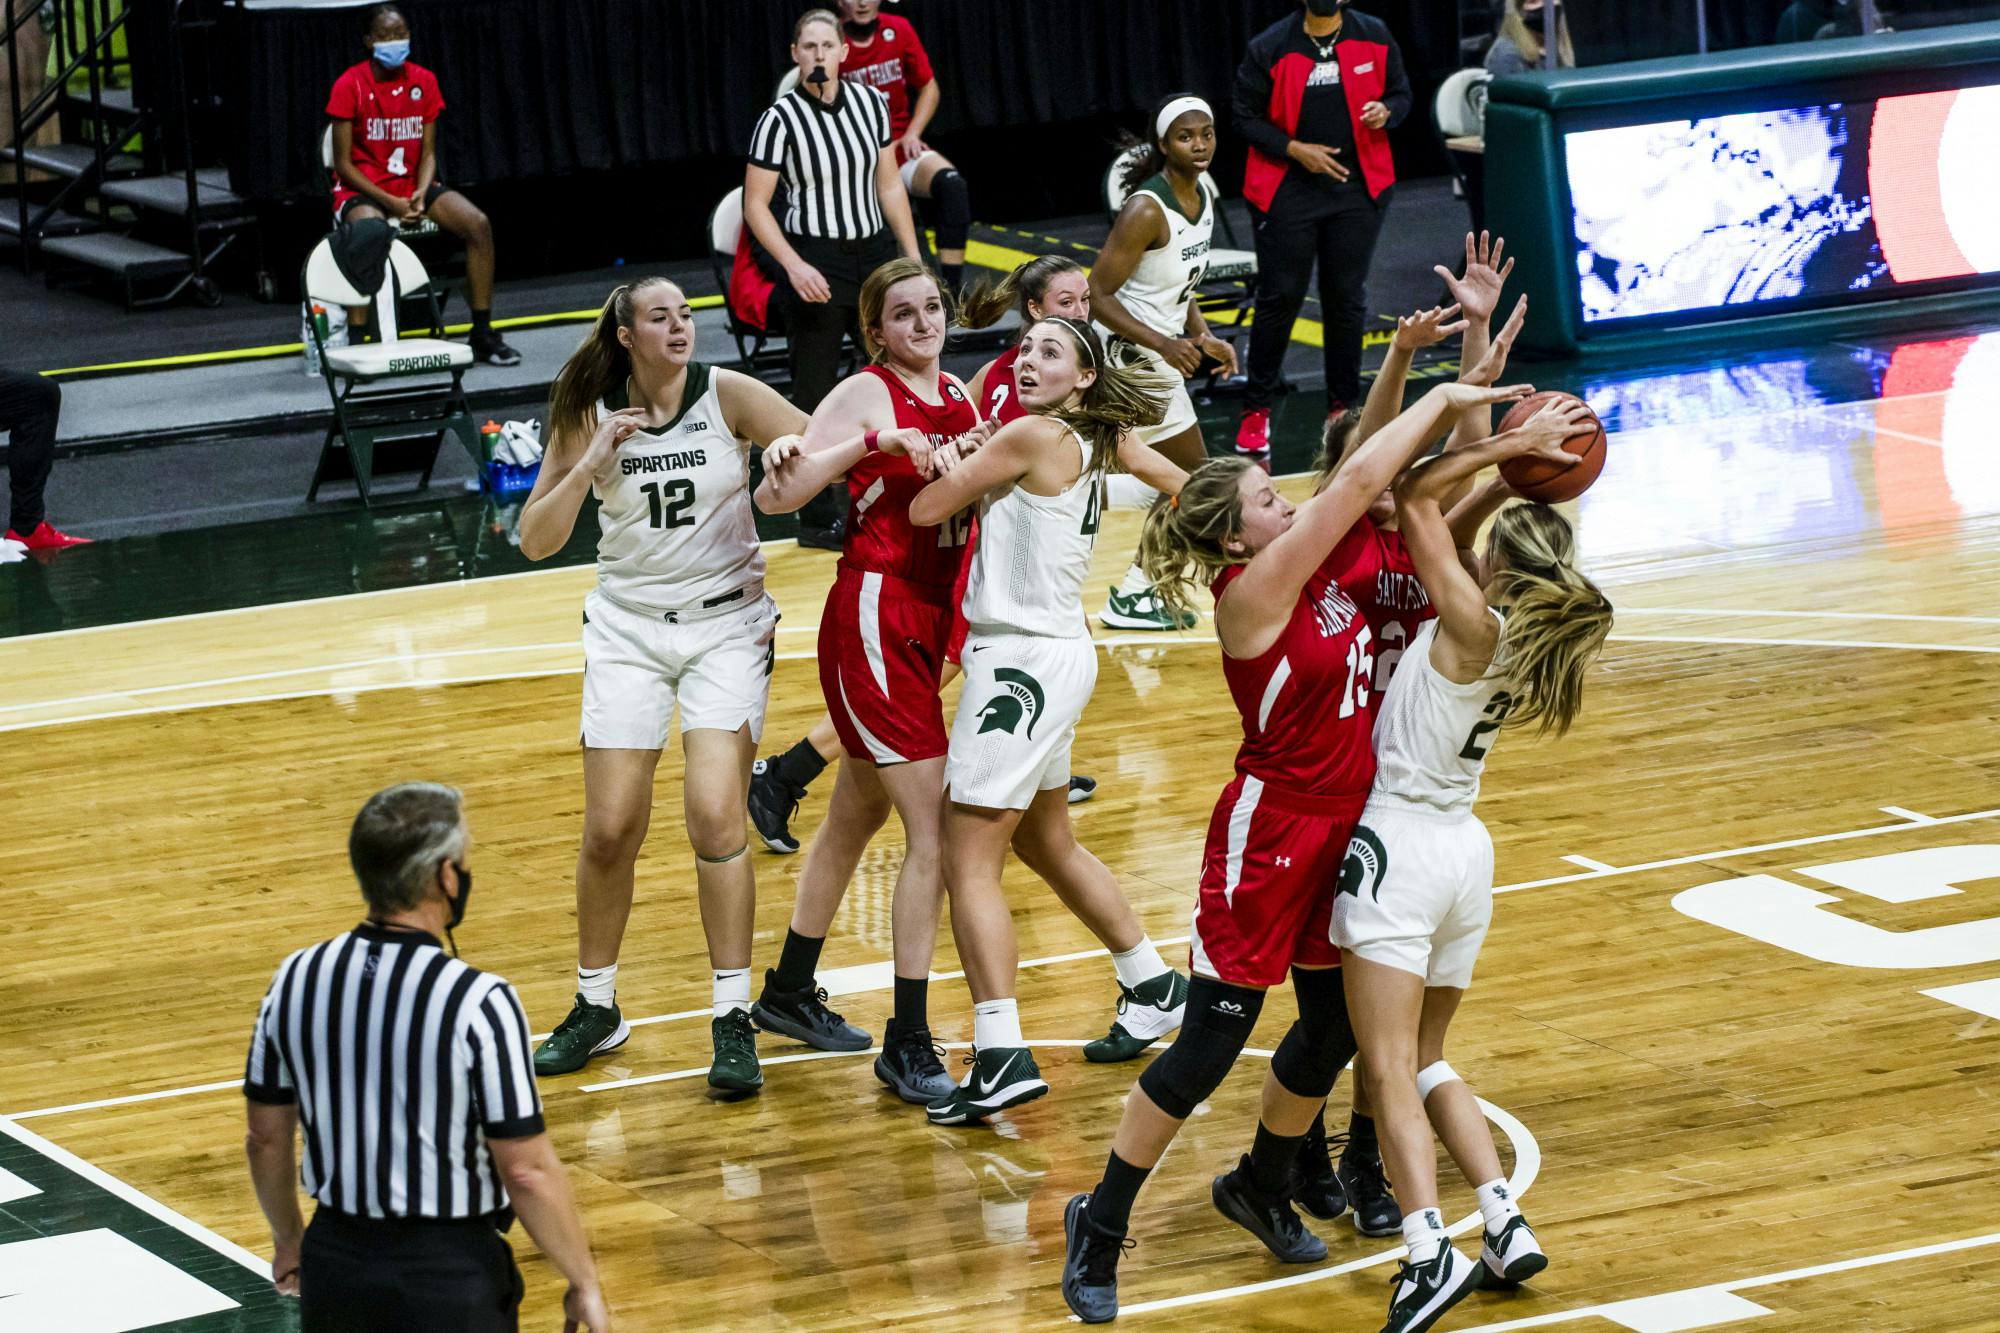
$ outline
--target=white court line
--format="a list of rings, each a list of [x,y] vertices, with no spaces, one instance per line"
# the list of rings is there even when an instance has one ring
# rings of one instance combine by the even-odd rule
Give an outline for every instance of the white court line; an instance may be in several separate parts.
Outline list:
[[[1697,636],[1630,634],[1613,633],[1607,636],[1610,641],[1619,642],[1770,646],[1928,651],[1987,654],[2000,653],[2000,646],[1874,641],[1860,641],[1729,636]]]
[[[185,1087],[116,1097],[62,1106],[36,1109],[12,1114],[5,1119],[18,1120],[132,1104],[241,1087],[241,1078]]]
[[[1885,833],[1989,819],[2000,817],[2000,808],[1982,811],[1813,836],[1708,852],[1604,870],[1592,870],[1575,874],[1494,887],[1496,894],[1596,879],[1767,851],[1874,836]]]
[[[1940,623],[2000,624],[2000,617],[1909,614],[1898,613],[1736,609],[1724,608],[1638,607],[1621,604],[1616,609],[1617,615],[1638,614],[1653,614],[1757,619],[1762,618],[1791,618],[1795,619]]]
[[[1502,1322],[1470,1326],[1461,1333],[1491,1333],[1540,1327],[1601,1315],[1606,1310],[1693,1291],[1737,1292],[1838,1273],[2000,1244],[2000,1231],[1956,1240],[1886,1252],[1741,1279],[1703,1283],[1696,1287],[1657,1294],[1653,1297],[1630,1298]]]
[[[1614,873],[1618,868],[1601,861],[1579,855],[1565,855],[1560,858],[1590,870],[1603,873]]]
[[[0,1132],[171,1227],[267,1279],[271,1270],[269,1262],[211,1230],[195,1222],[72,1153],[30,1131],[13,1124],[11,1118],[0,1116]]]
[[[1929,824],[1937,822],[1935,818],[1897,806],[1884,806],[1879,808],[1884,812],[1917,824]]]

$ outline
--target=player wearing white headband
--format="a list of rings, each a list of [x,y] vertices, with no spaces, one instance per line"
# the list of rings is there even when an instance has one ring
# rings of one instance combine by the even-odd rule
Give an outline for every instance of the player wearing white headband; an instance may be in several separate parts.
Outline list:
[[[1090,275],[1091,308],[1095,321],[1111,333],[1110,356],[1144,375],[1169,403],[1163,422],[1139,429],[1139,438],[1185,470],[1193,470],[1207,455],[1187,383],[1209,361],[1220,362],[1225,374],[1235,374],[1236,360],[1232,346],[1210,334],[1194,296],[1208,265],[1215,201],[1202,181],[1215,152],[1215,124],[1209,103],[1194,95],[1174,95],[1160,104],[1150,122],[1151,142],[1125,159],[1121,185],[1129,193]],[[1133,630],[1181,629],[1193,623],[1162,606],[1135,561],[1099,616],[1106,627]],[[1110,494],[1112,504],[1148,504],[1158,494],[1129,478],[1116,478]]]

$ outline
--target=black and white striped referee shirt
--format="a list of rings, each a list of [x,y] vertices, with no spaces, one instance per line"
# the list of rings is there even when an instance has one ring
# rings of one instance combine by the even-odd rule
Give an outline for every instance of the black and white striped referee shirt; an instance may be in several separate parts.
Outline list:
[[[302,1174],[306,1191],[322,1204],[354,1216],[445,1219],[478,1217],[509,1205],[485,1140],[531,1136],[545,1129],[523,1009],[511,985],[448,955],[433,935],[364,924],[336,938],[294,953],[279,966],[256,1019],[243,1088],[252,1101],[299,1105],[305,1148]]]
[[[762,114],[753,132],[749,162],[779,173],[787,188],[787,204],[779,225],[790,235],[839,240],[859,240],[875,235],[886,226],[874,180],[880,151],[892,142],[887,99],[878,89],[842,82],[832,106],[798,88],[788,92]]]

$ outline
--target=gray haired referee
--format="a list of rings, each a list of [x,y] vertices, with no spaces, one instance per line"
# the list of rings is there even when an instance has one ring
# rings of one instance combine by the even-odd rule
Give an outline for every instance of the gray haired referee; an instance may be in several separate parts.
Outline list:
[[[593,1259],[564,1172],[544,1129],[523,1010],[511,985],[448,954],[440,940],[462,921],[472,886],[469,833],[457,790],[428,782],[386,788],[367,801],[351,828],[348,853],[368,908],[368,920],[333,939],[295,952],[279,966],[257,1016],[243,1085],[248,1107],[247,1153],[257,1198],[273,1233],[275,1287],[299,1296],[306,1333],[370,1333],[385,1329],[516,1330],[523,1283],[504,1235],[517,1212],[529,1234],[570,1283],[563,1302],[569,1328],[610,1329]],[[302,1121],[306,1151],[302,1180],[318,1205],[308,1228],[298,1208],[294,1139]]]

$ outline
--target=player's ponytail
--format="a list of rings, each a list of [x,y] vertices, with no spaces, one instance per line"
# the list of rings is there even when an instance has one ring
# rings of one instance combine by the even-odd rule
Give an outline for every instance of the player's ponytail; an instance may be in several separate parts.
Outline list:
[[[997,322],[1011,310],[1018,310],[1024,322],[1029,318],[1028,305],[1041,303],[1051,280],[1064,273],[1084,271],[1079,263],[1064,256],[1048,254],[1021,264],[996,285],[986,278],[980,279],[959,298],[957,323],[966,328],[986,328]]]
[[[1565,733],[1581,711],[1586,676],[1612,628],[1613,608],[1601,590],[1576,568],[1575,532],[1567,519],[1548,505],[1524,502],[1507,506],[1495,518],[1489,547],[1497,565],[1495,600],[1506,611],[1506,622],[1494,667],[1509,679],[1517,700],[1505,723],[1509,728],[1534,725],[1538,734]]]
[[[1152,582],[1155,596],[1174,613],[1190,612],[1197,584],[1206,589],[1229,566],[1249,562],[1249,553],[1229,549],[1241,534],[1241,478],[1253,464],[1243,458],[1211,458],[1192,471],[1178,496],[1158,499],[1144,520],[1136,562]]]
[[[613,289],[583,342],[562,367],[552,384],[549,414],[550,440],[565,439],[580,447],[596,427],[596,404],[630,377],[632,365],[629,351],[619,342],[618,329],[632,327],[639,292],[670,280],[659,277],[648,277]]]
[[[1064,317],[1050,316],[1040,322],[1060,328],[1071,344],[1080,368],[1096,371],[1094,380],[1070,403],[1050,409],[1047,415],[1069,427],[1087,444],[1090,457],[1088,467],[1093,473],[1120,470],[1117,453],[1122,436],[1134,427],[1156,425],[1165,419],[1170,400],[1147,378],[1111,359],[1098,333],[1088,324]]]

